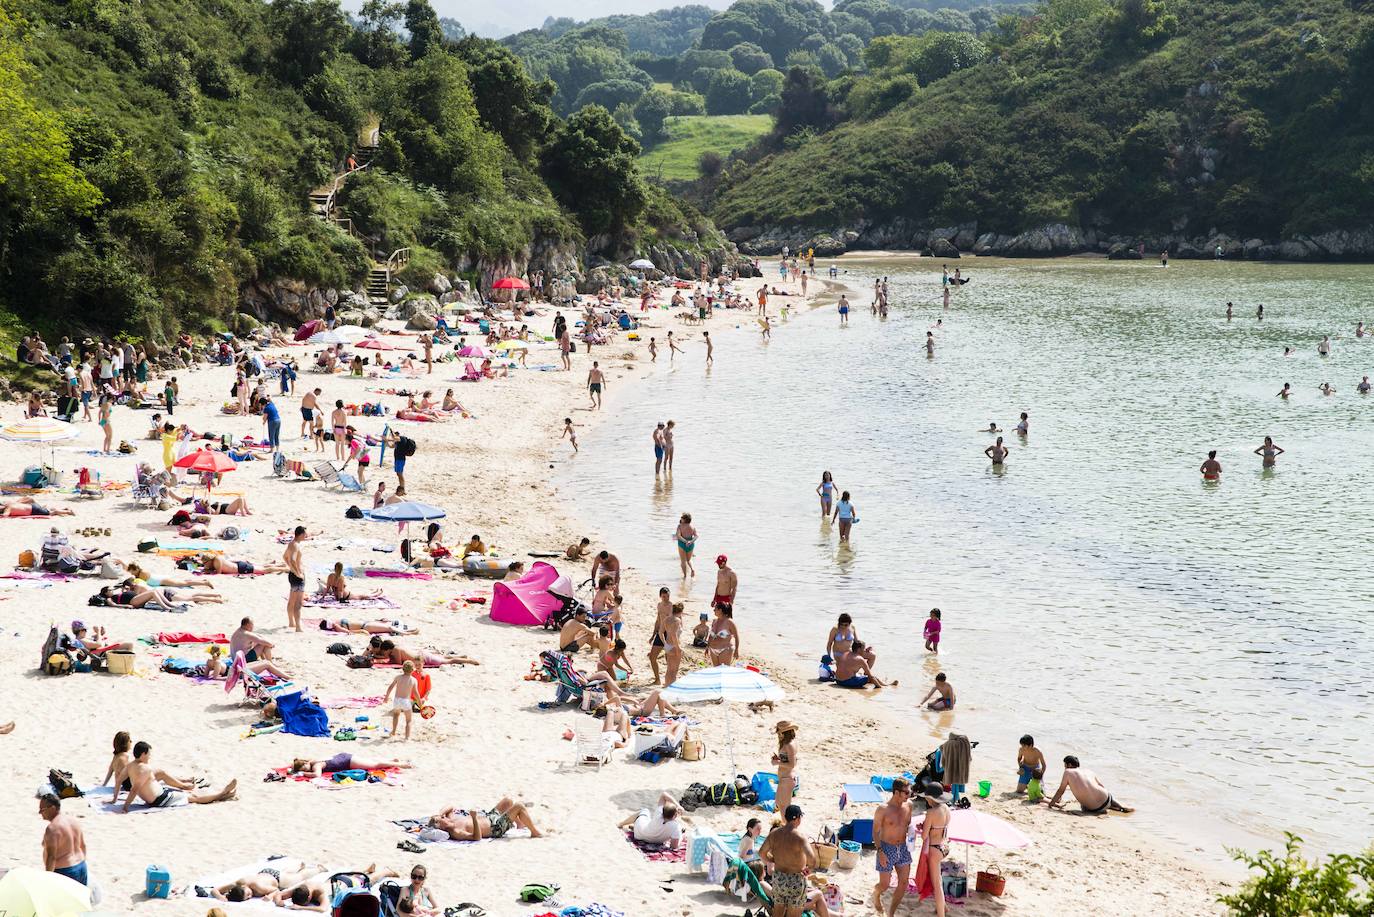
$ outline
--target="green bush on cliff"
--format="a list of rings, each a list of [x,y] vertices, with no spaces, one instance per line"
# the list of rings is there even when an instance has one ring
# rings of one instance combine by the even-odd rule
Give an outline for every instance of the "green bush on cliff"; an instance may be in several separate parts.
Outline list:
[[[1266,237],[1370,224],[1374,199],[1374,7],[1342,0],[1195,0],[1045,0],[1034,18],[1008,20],[982,33],[876,38],[864,52],[871,75],[856,81],[844,76],[823,87],[804,71],[789,71],[775,134],[721,183],[710,211],[724,226],[783,224],[832,226],[863,217],[879,220],[899,215],[940,225],[976,220],[985,231],[1016,232],[1052,219],[1113,227],[1122,232],[1186,230]]]

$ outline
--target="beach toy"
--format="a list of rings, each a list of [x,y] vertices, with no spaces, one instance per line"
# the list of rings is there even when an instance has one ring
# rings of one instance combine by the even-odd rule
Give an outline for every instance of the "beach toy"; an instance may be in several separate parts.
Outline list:
[[[978,788],[978,795],[982,798],[986,798],[990,795],[991,789],[991,781],[987,780],[979,781]]]
[[[368,722],[370,718],[366,715],[362,715],[355,717],[355,722]]]
[[[1027,799],[1031,802],[1037,802],[1044,796],[1040,778],[1032,778],[1027,787]]]

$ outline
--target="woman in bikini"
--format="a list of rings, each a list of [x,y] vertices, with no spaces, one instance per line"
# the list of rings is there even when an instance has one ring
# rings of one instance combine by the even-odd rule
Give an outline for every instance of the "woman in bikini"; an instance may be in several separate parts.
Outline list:
[[[825,653],[833,659],[844,653],[849,653],[857,639],[857,632],[848,613],[841,613],[838,618],[837,625],[830,630],[826,644]]]
[[[385,635],[391,636],[398,635],[414,635],[418,633],[418,629],[410,626],[401,621],[390,621],[372,620],[362,621],[346,619],[323,619],[320,624],[320,629],[325,631],[343,633],[361,633]]]
[[[600,655],[598,659],[598,670],[608,672],[614,677],[617,669],[624,671],[628,675],[635,674],[626,657],[627,643],[621,639],[615,639],[611,647]]]
[[[36,516],[70,516],[76,514],[69,508],[49,508],[36,503],[31,496],[18,496],[7,502],[0,504],[3,509],[1,513],[4,517],[13,518]]]
[[[251,515],[251,511],[245,498],[240,496],[230,501],[210,501],[198,499],[194,502],[195,513],[202,515]]]
[[[771,759],[777,769],[778,783],[776,794],[776,810],[785,810],[791,802],[795,786],[795,779],[793,775],[797,760],[797,754],[794,743],[797,733],[797,726],[787,721],[780,721],[775,727],[778,744],[778,749]]]
[[[129,563],[126,569],[128,575],[134,577],[136,581],[152,587],[199,587],[213,589],[213,585],[209,580],[198,578],[174,578],[162,576],[153,576],[136,563]]]
[[[347,586],[347,580],[344,574],[344,566],[342,562],[336,562],[332,571],[326,579],[323,594],[331,596],[338,602],[346,602],[356,597],[366,599],[380,598],[384,591],[380,589],[363,595],[354,596]],[[391,631],[374,631],[378,633],[388,633]]]
[[[730,665],[739,654],[739,631],[732,617],[732,608],[727,604],[722,603],[715,606],[715,617],[712,621],[707,651],[708,660],[712,666]]]
[[[368,654],[376,658],[401,666],[407,661],[411,661],[418,667],[437,667],[449,664],[476,665],[480,664],[477,660],[464,656],[452,654],[443,654],[431,651],[416,653],[397,646],[393,641],[383,639],[375,634],[369,643]]]
[[[264,867],[254,874],[217,887],[211,890],[213,897],[221,901],[242,902],[257,898],[264,898],[320,875],[326,871],[322,865],[312,867],[301,864],[301,868],[294,870],[283,870],[272,867]]]
[[[675,532],[676,541],[682,575],[685,580],[689,574],[694,576],[695,572],[692,562],[692,556],[698,535],[692,524],[692,516],[688,513],[683,513]]]
[[[836,490],[831,471],[823,471],[821,482],[815,490],[820,497],[821,513],[823,522],[828,522],[831,515],[834,495]]]
[[[341,461],[345,461],[347,457],[345,453],[345,439],[348,423],[343,401],[340,399],[335,401],[335,407],[331,414],[331,423],[335,449],[335,459]]]
[[[441,406],[443,412],[449,413],[462,410],[461,406],[454,397],[454,390],[451,388],[445,392]]]
[[[928,864],[930,880],[934,893],[936,917],[945,917],[945,904],[941,874],[941,863],[948,854],[948,829],[951,811],[942,800],[943,788],[937,783],[930,781],[922,791],[928,807],[922,826],[922,862]]]

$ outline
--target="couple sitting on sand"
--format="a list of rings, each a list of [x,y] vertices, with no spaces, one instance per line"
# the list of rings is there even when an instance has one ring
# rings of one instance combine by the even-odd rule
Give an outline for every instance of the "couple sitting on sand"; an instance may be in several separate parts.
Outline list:
[[[130,759],[127,732],[120,732],[115,736],[114,753],[106,778],[107,783],[114,776],[114,792],[111,804],[117,803],[122,792],[127,795],[121,812],[128,813],[134,801],[139,799],[151,808],[171,808],[194,804],[209,804],[235,798],[237,782],[233,779],[220,791],[213,793],[196,792],[205,782],[197,779],[181,780],[160,769],[154,769],[150,762],[152,747],[147,741],[139,741],[133,745]]]

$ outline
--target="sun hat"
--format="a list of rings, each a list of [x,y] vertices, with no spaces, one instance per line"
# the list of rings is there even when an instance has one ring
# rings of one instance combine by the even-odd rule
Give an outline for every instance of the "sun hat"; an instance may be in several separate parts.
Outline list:
[[[726,555],[722,554],[717,556],[716,561],[717,565],[723,565],[727,563],[728,559]]]
[[[777,723],[775,727],[775,732],[779,734],[789,731],[797,731],[798,727],[789,721],[784,720]]]

